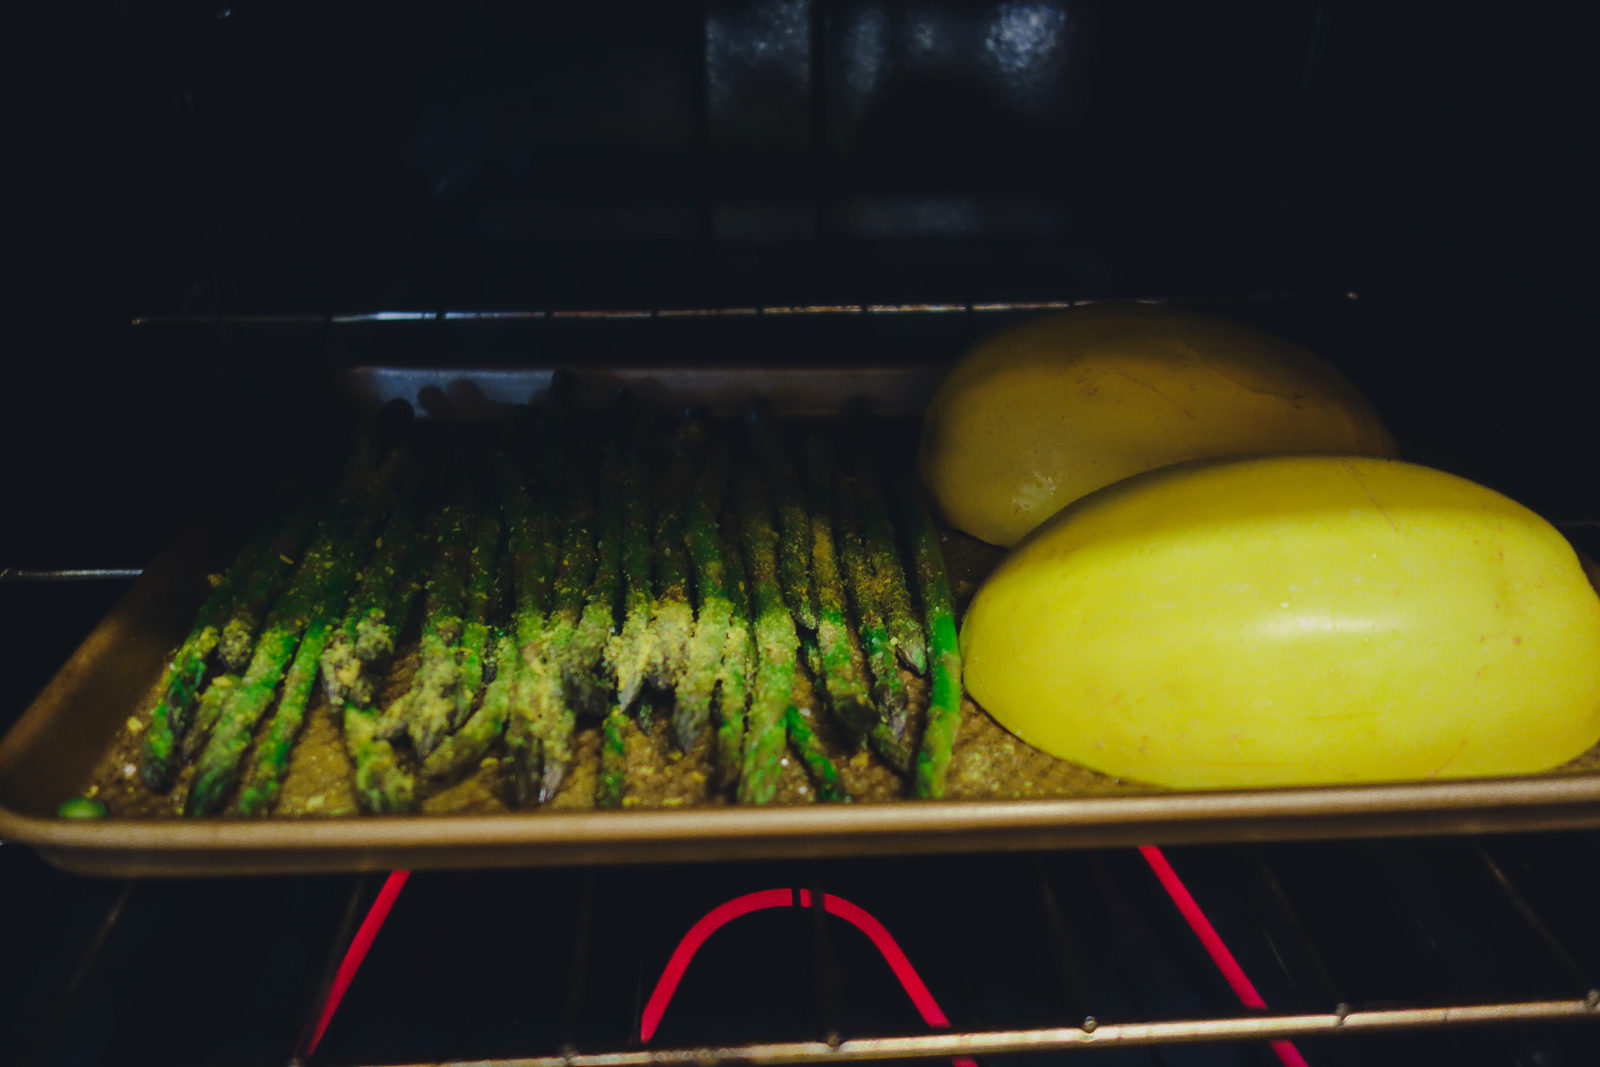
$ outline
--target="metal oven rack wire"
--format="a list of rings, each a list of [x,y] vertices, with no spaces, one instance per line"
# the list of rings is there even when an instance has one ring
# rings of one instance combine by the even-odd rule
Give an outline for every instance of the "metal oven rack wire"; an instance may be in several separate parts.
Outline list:
[[[1573,911],[1573,898],[1545,882],[1559,840],[1456,839],[1424,843],[1420,853],[1472,884],[1482,943],[1463,946],[1448,935],[1459,913],[1432,914],[1418,901],[1441,887],[1416,884],[1415,856],[1365,842],[1308,855],[1292,846],[1244,846],[1179,853],[1173,859],[1264,992],[1272,1010],[1229,1010],[1227,989],[1198,970],[1188,1014],[1154,975],[1193,965],[1196,948],[1127,851],[1002,859],[991,873],[1008,882],[1007,899],[1038,933],[1042,966],[1017,965],[1052,986],[1038,1002],[1056,1006],[1053,1025],[974,1027],[984,1014],[963,1001],[983,999],[993,960],[966,963],[978,971],[967,990],[930,956],[913,915],[882,911],[923,967],[930,963],[953,1028],[929,1032],[857,1033],[847,1018],[853,978],[849,927],[795,916],[787,929],[806,944],[795,947],[812,1034],[791,1039],[681,1044],[681,1035],[716,1033],[716,1025],[677,1018],[649,1045],[640,1042],[638,1011],[614,995],[629,984],[601,971],[634,969],[612,955],[620,937],[637,937],[639,922],[620,921],[613,908],[648,872],[611,869],[563,872],[534,889],[537,872],[414,876],[318,1053],[306,1055],[334,971],[383,879],[370,875],[319,888],[324,907],[307,921],[324,939],[325,964],[300,959],[298,996],[273,1006],[234,1004],[232,1026],[255,1027],[274,1046],[260,1062],[443,1063],[595,1067],[723,1062],[777,1064],[974,1058],[987,1065],[1021,1053],[1029,1063],[1080,1050],[1219,1044],[1235,1050],[1293,1047],[1291,1063],[1409,1063],[1419,1047],[1456,1063],[1587,1063],[1600,1043],[1600,989],[1594,986],[1594,918]],[[261,888],[222,883],[183,894],[197,909],[178,916],[159,882],[104,885],[104,912],[32,1035],[34,1048],[49,1049],[73,1020],[108,1008],[84,1002],[107,972],[123,971],[128,953],[149,950],[149,912],[166,913],[174,951],[192,950],[207,922],[238,907],[262,907]],[[1352,988],[1351,959],[1306,877],[1329,862],[1367,864],[1369,884],[1348,901],[1389,945],[1382,968],[1431,976],[1427,989],[1368,974],[1368,988]],[[529,896],[567,917],[537,960],[540,982],[514,968],[461,970],[519,943],[464,954],[454,938],[485,940],[485,917],[466,904]],[[488,1021],[480,997],[500,1006],[509,994],[542,1004],[519,1022]],[[772,878],[826,885],[861,873],[816,867],[772,873]],[[138,1047],[137,997],[126,998],[111,1023]],[[718,869],[685,890],[712,901],[718,883],[754,874]],[[217,983],[251,985],[248,964],[210,971]],[[726,983],[728,974],[691,965],[684,986]],[[640,972],[648,985],[665,954],[639,951]],[[1372,904],[1373,884],[1393,879],[1393,901]],[[520,1024],[526,1033],[512,1055],[501,1051]],[[1490,975],[1478,951],[1496,941]],[[522,988],[497,996],[492,986],[510,981]],[[722,1005],[737,1012],[742,1002],[734,990]],[[466,987],[466,993],[443,994],[441,982]],[[1145,1062],[1168,1063],[1157,1048]],[[153,966],[155,979],[177,966]],[[198,1006],[217,997],[197,992]]]

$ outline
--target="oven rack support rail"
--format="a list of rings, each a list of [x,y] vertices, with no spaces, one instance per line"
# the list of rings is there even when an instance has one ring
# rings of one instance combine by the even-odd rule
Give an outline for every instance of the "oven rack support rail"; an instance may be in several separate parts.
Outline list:
[[[1096,1047],[1148,1046],[1187,1043],[1258,1041],[1497,1024],[1600,1020],[1600,990],[1592,990],[1582,999],[1356,1011],[1340,1007],[1329,1013],[1099,1024],[1093,1017],[1074,1027],[846,1039],[837,1042],[815,1041],[754,1044],[740,1046],[561,1054],[537,1057],[407,1064],[396,1067],[497,1067],[670,1067],[727,1063],[774,1065],[890,1061],[929,1058],[1053,1052]]]
[[[1044,312],[1103,302],[1111,297],[1086,297],[1022,301],[957,301],[937,303],[855,303],[731,306],[727,307],[573,308],[459,310],[455,309],[425,310],[415,309],[320,313],[312,312],[184,314],[140,314],[131,319],[130,326],[261,325],[351,325],[434,321],[473,322],[569,320],[584,321],[625,321],[647,319],[747,318],[775,316],[798,316],[972,314],[999,312]],[[1138,303],[1224,302],[1239,304],[1289,300],[1294,295],[1286,289],[1238,294],[1190,293],[1152,294],[1114,299]],[[1348,300],[1360,299],[1355,291],[1341,293]]]

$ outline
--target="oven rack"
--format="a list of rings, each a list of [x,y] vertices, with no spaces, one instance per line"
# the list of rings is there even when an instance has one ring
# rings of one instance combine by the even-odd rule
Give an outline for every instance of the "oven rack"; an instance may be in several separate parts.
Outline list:
[[[82,947],[33,1028],[33,1048],[78,1047],[80,1027],[106,1024],[134,1060],[158,1049],[174,1063],[190,1060],[139,1011],[145,1000],[113,982],[135,972],[141,987],[197,991],[190,954],[221,939],[237,946],[198,997],[236,1036],[223,1039],[187,1023],[195,1063],[218,1058],[204,1043],[254,1033],[254,1063],[345,1064],[482,1063],[505,1067],[635,1067],[722,1062],[784,1064],[977,1058],[987,1066],[1013,1056],[1112,1048],[1152,1050],[1150,1063],[1165,1064],[1160,1047],[1216,1045],[1261,1056],[1267,1042],[1301,1042],[1308,1063],[1385,1063],[1409,1036],[1456,1063],[1587,1063],[1600,1046],[1600,927],[1584,894],[1600,871],[1600,839],[1568,834],[1171,849],[1174,866],[1271,1009],[1245,1010],[1131,849],[993,857],[985,874],[949,874],[947,889],[975,901],[977,930],[951,937],[958,958],[977,941],[1032,935],[1042,947],[1015,980],[1035,997],[1030,1025],[989,1026],[981,1006],[996,959],[937,959],[923,924],[950,911],[936,900],[898,908],[939,866],[931,860],[413,874],[315,1053],[311,1044],[337,971],[384,880],[373,875],[321,879],[86,882],[39,867],[38,906],[74,893],[94,897],[73,931]],[[808,974],[792,996],[812,1033],[736,1042],[695,1040],[724,1021],[706,1013],[704,985],[727,981],[691,960],[679,994],[700,984],[700,1007],[668,1005],[654,1042],[641,1043],[641,1004],[690,917],[754,880],[793,885],[804,941],[790,954]],[[856,938],[814,904],[833,892],[871,906],[947,1009],[951,1028],[886,1034],[848,1021],[861,981],[849,962]],[[502,960],[520,955],[518,937],[485,938],[484,923],[507,900],[562,918],[556,942],[541,945],[538,979],[512,971],[521,994],[489,997],[492,1006],[527,1001],[519,1019],[490,1019],[477,997],[508,978]],[[296,946],[287,976],[267,982],[249,970],[263,940],[291,919]],[[1317,882],[1331,870],[1361,871],[1332,906]],[[620,918],[617,904],[650,883],[660,905]],[[1385,951],[1369,959],[1345,943],[1357,929]],[[264,986],[278,994],[248,1003],[225,992]],[[1460,943],[1464,914],[1484,940]],[[1183,975],[1176,994],[1149,975]],[[241,933],[243,915],[255,915],[265,932]],[[0,850],[0,867],[22,859],[15,848]],[[1011,887],[982,900],[984,883]]]
[[[1586,999],[1367,1011],[1336,1011],[1322,1014],[1099,1024],[1091,1017],[1078,1027],[929,1035],[645,1051],[574,1053],[481,1060],[434,1061],[425,1067],[671,1067],[719,1063],[788,1064],[887,1062],[938,1057],[963,1058],[1005,1054],[1023,1054],[1216,1042],[1275,1041],[1332,1034],[1380,1033],[1493,1024],[1553,1022],[1600,1018],[1600,993],[1592,992]]]
[[[1588,1023],[1586,1047],[1600,1048],[1600,987],[1595,984],[1594,961],[1581,962],[1509,870],[1513,861],[1495,854],[1504,844],[1473,839],[1444,846],[1476,866],[1478,877],[1495,888],[1500,919],[1518,923],[1545,956],[1547,988],[1566,988],[1571,996],[1439,1001],[1439,991],[1402,1003],[1350,995],[1286,889],[1267,848],[1247,846],[1226,850],[1231,861],[1221,880],[1207,879],[1207,906],[1215,909],[1223,892],[1258,899],[1270,914],[1253,916],[1268,931],[1269,955],[1279,973],[1262,975],[1263,983],[1298,988],[1302,998],[1330,1000],[1328,1010],[1275,1013],[1265,1009],[1185,1018],[1131,1019],[1092,1014],[1059,1026],[988,1030],[962,1029],[890,1036],[844,1036],[838,1021],[845,994],[838,986],[837,939],[842,924],[823,921],[823,891],[796,889],[794,903],[816,916],[811,928],[815,991],[823,1032],[812,1039],[656,1048],[626,1047],[582,1052],[570,1037],[578,1031],[582,1000],[576,994],[567,1002],[567,1039],[555,1052],[469,1062],[504,1067],[666,1067],[704,1063],[799,1064],[838,1062],[885,1062],[949,1058],[958,1064],[976,1058],[1111,1048],[1349,1038],[1408,1031],[1446,1032],[1459,1041],[1478,1028]],[[1093,980],[1073,947],[1083,920],[1062,914],[1060,879],[1069,872],[1027,862],[1032,895],[1039,903],[1069,989],[1094,1008]],[[1110,898],[1143,898],[1127,885],[1145,872],[1137,865],[1093,853],[1082,857],[1113,921],[1139,923],[1181,940],[1193,931],[1169,922],[1171,915],[1129,914]],[[592,926],[575,931],[566,988],[580,990],[594,967],[592,923],[597,912],[595,880],[587,877],[571,912]],[[1430,927],[1430,916],[1408,907],[1405,917],[1426,953],[1445,971],[1453,971],[1452,951]],[[1464,991],[1475,977],[1456,971],[1448,980]],[[1340,1062],[1343,1049],[1312,1062]],[[344,931],[333,943],[337,955],[349,938]],[[1301,960],[1305,974],[1294,975],[1289,960]],[[827,876],[814,868],[812,878],[822,886]],[[1174,947],[1179,955],[1194,947],[1186,943]],[[1358,1053],[1355,1062],[1378,1062]],[[306,1062],[301,1047],[294,1062]]]

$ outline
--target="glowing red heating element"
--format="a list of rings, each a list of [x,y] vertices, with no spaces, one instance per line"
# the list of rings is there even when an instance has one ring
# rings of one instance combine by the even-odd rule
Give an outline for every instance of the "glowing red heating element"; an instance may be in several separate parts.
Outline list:
[[[691,960],[711,934],[731,920],[757,910],[790,906],[811,907],[813,898],[810,890],[770,889],[743,895],[718,906],[695,923],[678,944],[642,1013],[640,1041],[649,1042]],[[1160,849],[1154,846],[1140,846],[1139,851],[1242,1004],[1251,1009],[1266,1010],[1266,1003]],[[884,926],[866,910],[834,894],[822,894],[823,909],[861,929],[879,951],[925,1021],[934,1028],[949,1028],[949,1021],[910,962]],[[305,1050],[307,1058],[314,1052],[408,877],[408,870],[390,873],[342,959]],[[1309,1067],[1293,1042],[1280,1039],[1269,1044],[1285,1067]],[[978,1067],[969,1057],[953,1057],[953,1067]]]
[[[705,915],[690,928],[672,954],[642,1013],[640,1035],[642,1042],[648,1042],[653,1035],[691,959],[712,933],[731,920],[754,911],[777,907],[799,906],[805,909],[813,905],[811,890],[786,888],[758,891],[729,900]],[[865,909],[833,894],[824,893],[821,898],[824,910],[849,922],[865,934],[881,954],[927,1024],[937,1028],[949,1028],[949,1021],[908,959],[885,927]],[[956,1067],[978,1067],[969,1057],[953,1057],[952,1064]]]
[[[339,965],[306,1049],[306,1057],[314,1052],[325,1032],[408,877],[410,871],[394,871],[388,875],[373,904],[369,909]]]
[[[1250,1009],[1267,1010],[1266,1003],[1160,849],[1154,846],[1140,846],[1139,850],[1172,900],[1242,1004]],[[1271,1047],[1285,1067],[1308,1067],[1294,1043],[1285,1039],[1270,1041]]]

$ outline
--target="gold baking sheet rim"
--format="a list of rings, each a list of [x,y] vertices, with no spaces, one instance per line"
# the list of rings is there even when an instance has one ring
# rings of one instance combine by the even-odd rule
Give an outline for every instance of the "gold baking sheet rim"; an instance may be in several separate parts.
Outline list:
[[[1562,830],[1600,827],[1600,775],[1462,782],[1068,799],[949,802],[900,802],[855,806],[459,816],[367,816],[322,820],[115,820],[87,822],[30,817],[0,808],[0,831],[8,845],[27,845],[63,869],[83,874],[122,877],[312,873],[379,870],[719,861],[1011,851],[1120,846]]]

